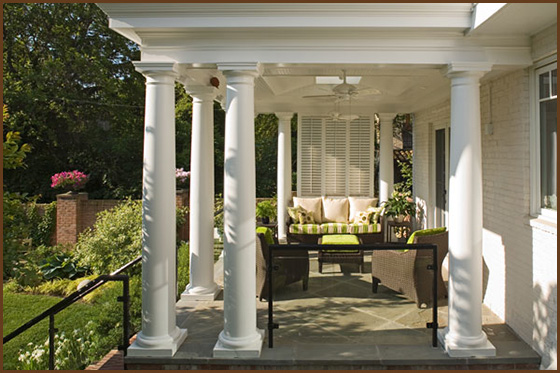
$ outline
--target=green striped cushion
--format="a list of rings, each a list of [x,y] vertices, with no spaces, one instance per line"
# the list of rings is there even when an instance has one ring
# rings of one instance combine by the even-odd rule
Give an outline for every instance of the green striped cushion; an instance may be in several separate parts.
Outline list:
[[[289,227],[289,233],[300,234],[320,234],[321,232],[321,225],[319,224],[291,224]]]
[[[377,233],[381,231],[381,226],[378,224],[357,224],[335,223],[325,223],[321,225],[321,229],[323,234],[354,234],[373,233]]]
[[[342,234],[349,233],[348,230],[348,224],[346,223],[325,223],[321,225],[321,232],[324,234]]]

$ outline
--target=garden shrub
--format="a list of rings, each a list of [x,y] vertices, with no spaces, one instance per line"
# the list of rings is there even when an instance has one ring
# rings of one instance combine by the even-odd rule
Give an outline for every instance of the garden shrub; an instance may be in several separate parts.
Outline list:
[[[96,224],[81,234],[76,245],[75,254],[79,264],[90,268],[93,273],[100,274],[107,274],[126,264],[141,254],[142,232],[142,202],[129,199],[109,210],[103,211],[98,214]],[[186,222],[187,207],[176,208],[176,218],[177,226],[180,226]],[[134,273],[140,273],[139,265]]]
[[[107,274],[119,268],[132,260],[141,253],[142,231],[142,202],[129,199],[109,210],[100,212],[96,222],[93,227],[80,234],[76,245],[75,254],[80,265],[87,266],[96,274]]]
[[[55,200],[49,204],[45,205],[44,209],[44,213],[41,217],[38,212],[38,208],[33,204],[32,208],[33,210],[35,223],[32,228],[31,235],[32,241],[34,246],[43,245],[49,246],[54,233],[56,228],[56,219],[57,205]]]
[[[189,245],[184,242],[180,244],[177,250],[177,299],[179,299],[182,293],[185,289],[189,281]]]
[[[29,200],[27,196],[17,193],[3,192],[3,279],[8,279],[14,276],[16,269],[20,263],[20,259],[23,255],[31,246],[31,241],[30,237],[32,224],[29,210],[26,205]]]
[[[91,357],[91,351],[96,349],[94,344],[91,340],[93,336],[93,331],[87,331],[94,325],[90,321],[86,326],[86,332],[83,332],[79,329],[74,329],[71,336],[67,337],[64,332],[55,334],[55,370],[82,370],[94,361]],[[30,342],[25,350],[21,350],[18,359],[20,363],[19,369],[28,370],[48,370],[49,344],[48,337],[42,345],[37,345]]]
[[[122,282],[116,282],[102,286],[106,289],[92,302],[99,311],[99,315],[95,320],[93,327],[93,344],[97,347],[91,353],[96,361],[105,355],[109,350],[122,343],[122,303],[117,301],[116,298],[122,296]],[[131,276],[129,283],[130,291],[130,332],[134,333],[140,330],[141,324],[141,278],[139,275]]]

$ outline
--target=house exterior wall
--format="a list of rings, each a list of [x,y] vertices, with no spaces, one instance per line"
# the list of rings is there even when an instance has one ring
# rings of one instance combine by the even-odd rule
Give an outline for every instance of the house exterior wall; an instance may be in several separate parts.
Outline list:
[[[556,224],[548,224],[530,215],[530,166],[530,69],[514,71],[482,84],[480,88],[481,106],[482,157],[483,179],[483,228],[484,286],[484,303],[499,316],[543,357],[542,367],[556,369],[557,349],[557,236]],[[414,192],[419,206],[425,206],[428,213],[432,208],[430,185],[432,181],[433,127],[449,125],[450,119],[450,106],[448,100],[434,107],[415,113],[414,136]],[[556,52],[556,26],[552,26],[533,37],[533,57],[537,60]],[[427,227],[433,226],[432,218],[420,216],[419,226]]]

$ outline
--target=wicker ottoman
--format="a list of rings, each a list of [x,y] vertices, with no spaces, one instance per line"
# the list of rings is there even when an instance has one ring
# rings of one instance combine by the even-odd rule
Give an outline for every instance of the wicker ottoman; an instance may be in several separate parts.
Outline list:
[[[318,255],[319,273],[322,273],[323,263],[327,263],[340,264],[344,263],[359,264],[360,272],[363,273],[364,259],[363,250],[338,250],[334,249],[332,250],[319,250]],[[317,243],[325,245],[349,245],[353,244],[358,245],[361,243],[359,239],[356,235],[346,234],[341,235],[323,235]]]

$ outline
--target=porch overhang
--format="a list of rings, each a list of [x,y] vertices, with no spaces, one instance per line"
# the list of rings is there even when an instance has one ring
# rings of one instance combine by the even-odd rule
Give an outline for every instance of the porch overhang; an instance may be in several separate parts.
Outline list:
[[[255,112],[270,113],[281,111],[303,112],[322,115],[332,110],[333,103],[326,100],[301,99],[303,96],[316,95],[326,92],[313,81],[316,76],[339,76],[343,68],[351,75],[364,76],[363,86],[379,90],[380,94],[353,98],[352,111],[358,114],[371,115],[373,105],[378,112],[411,112],[430,105],[449,94],[449,83],[440,70],[449,64],[457,62],[487,63],[493,66],[491,75],[532,64],[529,33],[499,34],[480,31],[469,33],[473,24],[473,5],[469,3],[423,4],[200,4],[119,4],[104,3],[98,5],[110,16],[110,27],[142,46],[142,61],[172,61],[178,63],[195,85],[206,84],[208,74],[224,80],[217,68],[217,63],[256,62],[262,65],[263,73],[255,80]],[[225,85],[217,97],[225,99]],[[483,26],[492,22],[490,18]]]

